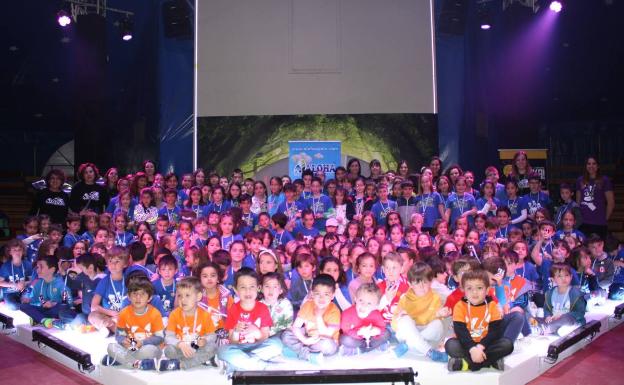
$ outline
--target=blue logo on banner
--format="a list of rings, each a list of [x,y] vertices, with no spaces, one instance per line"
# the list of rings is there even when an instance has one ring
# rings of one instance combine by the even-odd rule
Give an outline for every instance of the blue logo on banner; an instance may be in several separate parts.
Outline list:
[[[341,153],[341,141],[289,141],[289,175],[293,180],[300,178],[304,169],[310,169],[315,173],[322,170],[325,174],[325,180],[334,179],[336,168],[340,165]]]

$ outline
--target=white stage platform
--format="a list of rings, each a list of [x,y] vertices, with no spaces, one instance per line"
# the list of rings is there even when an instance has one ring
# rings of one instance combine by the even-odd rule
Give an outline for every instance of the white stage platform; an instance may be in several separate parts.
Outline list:
[[[418,375],[415,382],[425,385],[455,384],[460,383],[486,385],[515,385],[524,384],[534,379],[553,366],[544,360],[549,344],[557,339],[556,337],[527,337],[516,342],[514,353],[505,360],[506,368],[504,372],[489,369],[474,373],[467,372],[449,373],[445,364],[436,363],[411,353],[397,359],[391,351],[383,352],[374,352],[354,357],[327,357],[323,368],[298,360],[284,359],[284,363],[274,364],[268,370],[292,370],[313,371],[323,369],[398,368],[411,366]],[[44,329],[53,335],[90,354],[92,362],[96,367],[94,371],[85,375],[104,385],[146,384],[153,385],[225,385],[231,382],[215,368],[205,367],[184,371],[161,373],[105,367],[99,365],[107,345],[112,339],[104,340],[98,333],[80,334],[74,332]],[[39,347],[36,342],[32,342],[32,327],[27,324],[26,317],[21,313],[9,311],[0,307],[0,312],[14,317],[16,329],[4,332],[11,338],[72,369],[78,371],[76,362],[47,347]],[[601,322],[600,335],[619,325],[623,321],[612,318],[614,309],[620,302],[607,301],[603,306],[589,306],[586,317],[588,321],[597,320]],[[583,340],[559,355],[559,362],[592,342]]]

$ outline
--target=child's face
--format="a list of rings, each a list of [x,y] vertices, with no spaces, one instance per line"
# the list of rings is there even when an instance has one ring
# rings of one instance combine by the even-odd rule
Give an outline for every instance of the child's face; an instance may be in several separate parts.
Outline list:
[[[417,282],[410,282],[409,285],[416,295],[417,296],[425,296],[431,289],[431,281],[425,279]]]
[[[479,243],[479,234],[475,231],[470,231],[468,234],[467,238],[466,236],[466,242],[471,244],[474,245],[480,244]]]
[[[48,266],[46,262],[42,260],[38,261],[37,262],[37,273],[42,279],[46,280],[50,280],[53,276],[56,271],[57,270],[53,267]]]
[[[388,195],[388,191],[387,187],[380,187],[377,189],[377,193],[379,197],[382,201],[385,201],[387,199]]]
[[[262,292],[266,301],[270,303],[275,303],[278,301],[279,297],[283,292],[283,290],[278,280],[276,279],[265,279],[262,288]]]
[[[245,253],[244,247],[240,243],[236,243],[231,245],[230,251],[230,255],[233,262],[240,262],[244,259]]]
[[[481,230],[485,229],[485,227],[486,221],[482,218],[476,218],[475,221],[475,227],[477,230]]]
[[[465,232],[461,229],[459,229],[455,231],[453,237],[454,242],[459,245],[462,246],[464,245],[466,241],[466,237]]]
[[[252,238],[250,242],[250,249],[252,253],[257,255],[257,254],[262,246],[262,242],[260,239]]]
[[[455,189],[457,193],[458,194],[460,195],[464,193],[467,187],[465,181],[458,181],[455,185]]]
[[[340,262],[343,267],[349,267],[351,263],[350,260],[349,253],[349,249],[345,247],[340,249]]]
[[[507,185],[506,183],[505,189],[508,196],[509,197],[515,197],[517,194],[518,189],[515,184],[509,183]]]
[[[40,225],[39,225],[42,232],[47,233],[50,226],[50,220],[48,219],[43,219],[40,221]]]
[[[506,276],[509,277],[514,276],[515,274],[516,269],[518,268],[518,264],[508,260],[505,260],[506,270]]]
[[[554,234],[554,230],[552,226],[543,226],[540,228],[540,232],[542,236],[545,240],[551,239],[551,238]]]
[[[390,234],[392,240],[396,242],[401,241],[403,237],[403,233],[400,228],[397,227],[393,227]]]
[[[265,274],[271,272],[275,272],[277,269],[277,264],[275,260],[270,254],[266,253],[259,256],[258,265],[261,274]]]
[[[385,275],[387,281],[391,282],[395,282],[399,280],[403,267],[403,265],[396,262],[392,260],[386,260],[383,264],[382,268]],[[402,253],[401,255],[406,255],[406,253]]]
[[[591,259],[589,255],[585,253],[581,253],[580,261],[580,265],[584,268],[586,268],[590,266],[591,264]]]
[[[464,232],[468,231],[469,224],[468,223],[468,219],[465,217],[461,217],[456,220],[456,228],[464,230]]]
[[[332,262],[327,262],[323,267],[323,271],[322,269],[321,273],[330,275],[336,281],[338,280],[340,275],[339,266],[336,264]]]
[[[565,202],[567,202],[571,200],[572,196],[572,191],[566,188],[565,189],[561,189],[560,192],[561,199]]]
[[[110,226],[110,216],[108,215],[104,215],[104,214],[99,217],[99,226],[102,227],[109,228]]]
[[[107,262],[107,266],[108,270],[112,273],[121,273],[125,267],[125,262],[120,258],[109,258]]]
[[[100,230],[96,233],[95,238],[95,243],[106,243],[108,238],[108,232],[104,230]]]
[[[411,267],[414,263],[414,262],[409,256],[407,253],[400,253],[401,259],[402,257],[403,262],[401,266],[401,275],[405,276]],[[386,276],[387,278],[387,273]]]
[[[128,297],[133,308],[136,309],[141,309],[139,310],[145,309],[149,302],[151,298],[145,290],[142,289],[134,291],[128,293]]]
[[[176,297],[179,305],[185,313],[189,314],[195,311],[198,302],[201,300],[202,294],[201,292],[197,292],[194,288],[178,288],[176,291]]]
[[[253,277],[247,276],[242,276],[237,279],[235,290],[236,294],[239,296],[241,303],[246,303],[248,304],[253,302],[257,299],[258,289],[258,284],[257,280]]]
[[[438,227],[438,234],[443,235],[447,235],[448,233],[448,226],[446,223],[442,222]]]
[[[334,287],[323,285],[316,285],[312,291],[313,299],[316,309],[326,309],[332,301],[334,297]]]
[[[221,189],[215,189],[212,194],[212,198],[214,202],[219,203],[223,200],[223,194]]]
[[[39,223],[36,221],[30,221],[24,226],[25,228],[25,230],[28,235],[32,235],[36,234],[39,230]]]
[[[418,238],[418,233],[414,231],[411,231],[407,233],[406,238],[408,244],[411,245],[416,245]]]
[[[431,246],[431,241],[430,236],[424,233],[422,233],[418,236],[417,247],[418,249],[423,248],[429,246]]]
[[[563,228],[570,230],[574,228],[575,220],[574,215],[571,213],[565,213],[562,220]]]
[[[185,253],[185,258],[186,264],[190,267],[194,267],[196,264],[195,251],[191,249],[188,249]]]
[[[204,235],[207,233],[208,229],[208,228],[207,224],[203,221],[196,223],[194,227],[195,228],[195,232],[200,235]]]
[[[527,245],[523,243],[518,243],[514,245],[513,250],[513,251],[517,253],[520,259],[520,261],[523,261],[526,257],[528,254]]]
[[[171,194],[166,194],[165,199],[166,204],[169,206],[174,206],[176,201],[177,197],[175,194],[169,193]]]
[[[389,253],[394,251],[394,246],[390,244],[384,244],[381,249],[381,250],[380,254],[382,258]]]
[[[444,272],[438,273],[435,275],[435,279],[438,283],[443,284],[445,284],[447,280],[448,276],[448,274],[445,270]]]
[[[373,219],[372,217],[367,215],[363,218],[363,222],[362,222],[364,227],[367,228],[371,228],[373,225]]]
[[[365,291],[361,291],[356,294],[356,299],[355,304],[357,313],[360,318],[366,318],[372,311],[376,310],[379,304],[379,297],[373,293],[370,293]]]
[[[539,192],[541,188],[541,184],[539,180],[529,180],[528,184],[531,193],[535,194]]]
[[[375,232],[375,237],[379,242],[383,242],[386,240],[387,236],[385,228],[378,228]]]
[[[311,214],[306,214],[303,218],[303,223],[306,228],[312,228],[314,225],[314,216]]]
[[[509,217],[507,213],[503,211],[499,211],[496,216],[499,226],[502,227],[507,226],[509,222]]]
[[[115,219],[115,227],[117,231],[124,231],[125,229],[126,223],[124,218],[120,216],[117,216]]]
[[[50,240],[55,243],[59,243],[62,237],[62,233],[56,230],[52,230],[48,235]]]
[[[218,213],[214,213],[214,212],[208,215],[208,224],[212,226],[215,226],[219,224],[220,218]]]
[[[468,271],[470,271],[470,265],[465,265],[460,268],[457,273],[452,275],[453,278],[459,285],[461,288],[461,279],[464,273]]]
[[[492,184],[487,183],[483,188],[484,196],[486,197],[490,197],[494,195],[494,190]]]
[[[295,195],[295,192],[289,189],[284,192],[284,193],[286,200],[291,201],[292,201]]]
[[[73,221],[68,223],[68,231],[72,233],[76,233],[79,231],[80,227],[80,222],[78,221]]]
[[[169,282],[173,280],[177,271],[177,269],[172,265],[163,265],[159,267],[159,274],[164,281]]]
[[[484,302],[486,295],[488,286],[481,280],[477,279],[472,279],[465,282],[464,281],[463,288],[465,295],[469,302],[473,305],[478,305]]]
[[[540,211],[537,211],[535,214],[535,220],[538,224],[539,223],[545,220],[546,218],[544,214]]]
[[[232,234],[234,226],[233,220],[230,216],[226,216],[224,217],[223,217],[220,223],[221,230],[223,234],[223,235],[227,235]]]
[[[376,268],[376,266],[374,258],[363,258],[360,262],[358,266],[358,272],[363,278],[370,279],[374,276]]]
[[[249,213],[250,211],[251,204],[249,200],[245,200],[240,202],[239,203],[240,207],[244,214],[245,213]]]
[[[11,247],[9,251],[9,253],[12,259],[12,261],[21,261],[23,256],[23,251],[21,247]]]
[[[202,269],[200,275],[200,279],[202,287],[208,289],[212,289],[216,288],[219,282],[218,279],[218,274],[216,270],[212,267],[206,267]]]
[[[313,278],[313,274],[315,270],[315,267],[310,263],[306,261],[303,262],[298,265],[297,270],[300,276],[305,280],[309,280]]]
[[[188,175],[184,175],[186,176],[183,176],[181,184],[184,189],[189,189],[192,185],[192,176]]]
[[[561,262],[565,261],[569,255],[569,253],[567,249],[560,243],[555,247],[553,249],[553,257],[556,261]]]
[[[368,252],[369,252],[374,255],[376,255],[379,250],[379,243],[375,240],[371,239],[368,243],[367,248]]]
[[[179,230],[180,235],[186,236],[184,237],[190,236],[191,232],[191,229],[189,225],[188,224],[184,224],[180,226],[178,232]]]
[[[158,220],[156,226],[158,232],[160,233],[164,233],[167,231],[168,225],[168,221],[162,220]]]
[[[554,277],[553,277],[555,285],[561,288],[566,288],[570,286],[572,276],[567,271],[563,270],[560,270],[555,272]]]
[[[317,181],[315,181],[310,184],[311,192],[315,195],[317,195],[321,193],[321,184]]]

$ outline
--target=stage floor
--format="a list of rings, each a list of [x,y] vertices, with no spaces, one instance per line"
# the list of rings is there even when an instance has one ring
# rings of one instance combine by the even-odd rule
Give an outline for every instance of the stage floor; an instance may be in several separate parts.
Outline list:
[[[445,364],[435,363],[411,352],[400,358],[396,358],[391,350],[384,352],[373,352],[355,357],[327,357],[323,368],[295,359],[283,359],[283,363],[272,364],[269,370],[317,371],[323,369],[403,368],[412,367],[418,374],[416,382],[425,385],[430,385],[464,383],[484,385],[509,385],[526,384],[553,366],[545,361],[548,345],[557,339],[556,337],[527,337],[516,342],[514,353],[505,359],[506,368],[504,372],[489,369],[474,373],[465,372],[457,373],[449,373]],[[208,380],[210,385],[225,385],[231,382],[215,368],[204,367],[191,370],[163,373],[132,370],[100,366],[99,362],[106,351],[106,345],[114,339],[104,339],[98,333],[81,334],[69,331],[45,330],[62,340],[82,350],[91,354],[91,360],[96,367],[94,371],[85,375],[104,385],[140,384],[161,385],[205,385]],[[78,371],[77,363],[47,347],[39,347],[37,343],[32,341],[32,327],[27,324],[27,319],[22,313],[9,311],[0,304],[0,312],[13,317],[16,329],[4,331],[9,337],[74,370]],[[603,306],[588,306],[587,321],[596,320],[601,322],[600,336],[622,322],[613,318],[613,310],[620,302],[607,301]],[[582,341],[560,354],[558,362],[588,345],[591,341]]]

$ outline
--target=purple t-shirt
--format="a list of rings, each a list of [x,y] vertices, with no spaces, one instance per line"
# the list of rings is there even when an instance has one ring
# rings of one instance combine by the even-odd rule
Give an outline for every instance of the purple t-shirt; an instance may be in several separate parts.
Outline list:
[[[605,192],[614,190],[613,189],[610,179],[606,176],[602,176],[602,183],[599,185],[594,182],[596,181],[590,178],[589,183],[584,184],[582,176],[577,179],[576,186],[576,190],[580,192],[581,196],[580,205],[580,209],[584,223],[603,226],[607,225],[606,214],[606,199]]]

